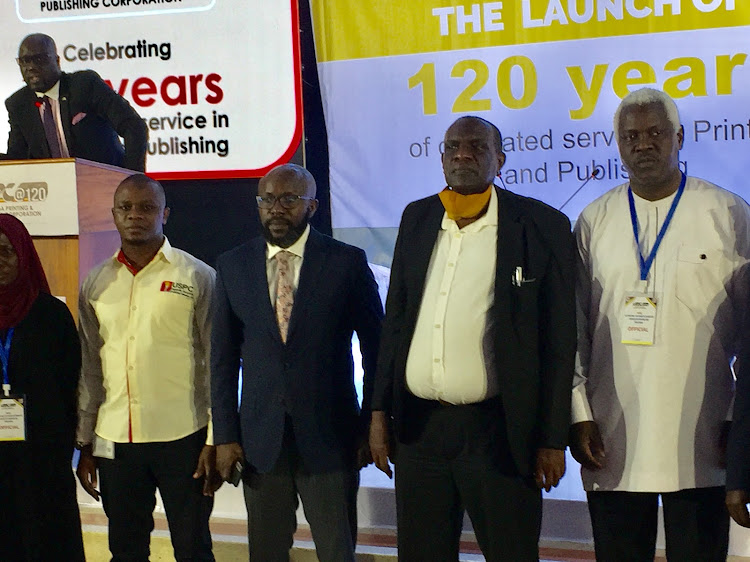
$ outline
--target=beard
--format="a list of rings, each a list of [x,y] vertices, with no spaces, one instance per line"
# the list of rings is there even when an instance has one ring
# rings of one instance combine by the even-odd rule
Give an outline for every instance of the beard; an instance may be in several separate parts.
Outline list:
[[[287,248],[296,242],[304,232],[308,224],[311,217],[309,208],[300,222],[296,225],[284,218],[276,218],[267,220],[263,225],[263,234],[266,241],[272,244],[283,248]],[[269,228],[272,221],[277,222],[284,222],[287,226],[287,231],[283,236],[279,237],[274,236]]]

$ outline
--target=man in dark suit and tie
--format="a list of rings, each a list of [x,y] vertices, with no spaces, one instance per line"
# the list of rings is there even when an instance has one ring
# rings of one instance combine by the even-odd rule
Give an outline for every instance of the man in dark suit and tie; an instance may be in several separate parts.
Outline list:
[[[244,463],[244,490],[247,509],[250,560],[260,562],[288,561],[296,524],[295,510],[301,498],[320,562],[353,562],[356,537],[356,499],[360,467],[370,462],[367,440],[370,401],[383,312],[375,280],[362,250],[337,241],[310,228],[307,222],[317,209],[316,188],[312,175],[300,166],[289,164],[272,169],[260,182],[257,199],[264,235],[218,257],[212,341],[212,407],[218,471],[227,480],[238,459]],[[351,341],[354,330],[359,337],[364,369],[364,408],[360,410],[353,378]],[[237,407],[239,366],[242,370],[241,404]]]
[[[88,70],[70,74],[62,72],[54,40],[44,34],[31,34],[21,42],[17,61],[26,85],[6,100],[10,129],[6,159],[32,159],[78,157],[144,172],[148,133],[145,123],[127,101],[110,88],[94,71]],[[124,138],[124,148],[118,137]]]
[[[377,466],[390,475],[388,455],[395,454],[399,559],[406,562],[457,561],[464,508],[468,511],[480,546],[488,562],[537,560],[542,505],[540,489],[555,486],[564,473],[576,339],[574,288],[574,243],[566,216],[537,201],[497,189],[492,183],[505,161],[499,130],[486,120],[471,116],[460,118],[447,129],[442,163],[448,187],[442,193],[411,203],[404,211],[396,243],[372,405],[370,448]],[[392,446],[388,428],[392,420],[396,446]]]

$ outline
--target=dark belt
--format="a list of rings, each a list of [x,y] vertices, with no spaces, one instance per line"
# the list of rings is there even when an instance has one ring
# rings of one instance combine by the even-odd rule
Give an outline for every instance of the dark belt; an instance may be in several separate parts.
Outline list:
[[[463,404],[456,404],[440,399],[430,402],[433,402],[443,407],[470,407],[489,408],[496,407],[500,402],[500,397],[496,396],[480,402],[469,403]]]

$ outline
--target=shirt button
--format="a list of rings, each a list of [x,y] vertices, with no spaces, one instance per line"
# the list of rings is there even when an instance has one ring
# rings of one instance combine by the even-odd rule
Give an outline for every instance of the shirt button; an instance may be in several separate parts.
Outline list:
[[[134,368],[132,365],[128,367],[128,370],[132,371]]]
[[[135,336],[130,336],[129,340],[132,341],[134,341],[135,340]]]
[[[441,325],[439,324],[435,324],[434,328],[435,327],[437,329],[441,328]]]
[[[131,310],[135,311],[137,308],[136,306],[133,306]]]
[[[445,291],[443,291],[439,294],[442,296],[446,296],[447,294],[447,292]]]
[[[435,358],[434,361],[435,363],[439,363],[440,361],[440,359],[439,358]]]
[[[448,265],[448,267],[454,267],[454,263],[452,262],[450,262],[446,265]]]

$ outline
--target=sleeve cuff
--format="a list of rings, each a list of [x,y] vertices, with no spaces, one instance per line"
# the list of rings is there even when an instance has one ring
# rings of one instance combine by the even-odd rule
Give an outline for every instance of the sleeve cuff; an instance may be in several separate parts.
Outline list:
[[[213,426],[212,420],[209,416],[209,419],[207,427],[207,432],[206,445],[212,446],[214,445]],[[210,417],[210,413],[209,411],[209,415]]]
[[[79,420],[76,433],[76,441],[81,443],[88,444],[93,442],[96,422],[96,416],[94,416],[85,412],[79,411]]]
[[[571,407],[571,425],[574,424],[586,421],[594,421],[594,417],[585,392],[585,385],[581,384],[573,388],[572,392]]]

